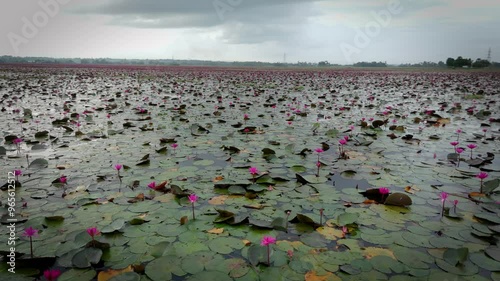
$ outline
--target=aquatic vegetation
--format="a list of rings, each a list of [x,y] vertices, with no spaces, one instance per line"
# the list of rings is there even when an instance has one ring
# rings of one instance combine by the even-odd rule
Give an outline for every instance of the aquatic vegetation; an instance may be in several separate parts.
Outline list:
[[[0,155],[7,171],[21,170],[21,175],[11,171],[12,180],[16,179],[16,217],[19,230],[31,227],[40,230],[32,252],[27,237],[16,240],[16,255],[34,256],[39,265],[25,264],[19,278],[44,279],[43,270],[57,268],[61,280],[287,280],[450,279],[495,279],[499,268],[495,241],[498,235],[499,170],[498,143],[499,116],[494,107],[498,103],[499,73],[465,71],[435,72],[344,70],[255,69],[143,66],[57,68],[0,66],[6,79],[0,79],[0,90],[4,95],[0,122],[4,124]],[[7,206],[8,183],[6,177],[2,183],[2,204]],[[0,235],[0,252],[8,253],[7,235]],[[474,103],[466,97],[480,90],[486,93]],[[90,225],[96,229],[91,241],[86,230]],[[274,241],[261,246],[263,237],[271,237]],[[6,223],[8,208],[4,208],[2,222]],[[475,178],[480,172],[487,173],[489,177]],[[34,117],[22,112],[30,108]],[[24,140],[17,146],[13,141],[17,138]],[[441,191],[449,195],[441,201]]]

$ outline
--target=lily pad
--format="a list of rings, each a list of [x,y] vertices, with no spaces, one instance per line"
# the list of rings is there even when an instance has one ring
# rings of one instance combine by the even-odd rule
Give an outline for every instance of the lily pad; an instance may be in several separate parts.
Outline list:
[[[94,248],[90,247],[92,248],[86,248],[83,250],[77,253],[73,256],[72,261],[73,265],[77,268],[87,268],[91,266],[93,264],[98,264],[102,256],[102,250],[100,249]]]
[[[412,202],[411,198],[407,195],[403,193],[396,192],[391,194],[386,198],[384,204],[388,205],[401,206],[408,206],[412,204]]]
[[[40,169],[47,168],[49,164],[47,160],[39,158],[32,161],[29,166],[30,169]]]
[[[145,273],[151,280],[156,281],[163,281],[172,280],[173,275],[179,276],[183,276],[187,274],[181,267],[181,260],[176,256],[168,256],[164,256],[156,259],[148,263],[145,268]]]

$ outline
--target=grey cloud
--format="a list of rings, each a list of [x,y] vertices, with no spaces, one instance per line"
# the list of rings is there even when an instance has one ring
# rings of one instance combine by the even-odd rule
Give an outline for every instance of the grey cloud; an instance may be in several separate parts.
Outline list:
[[[158,0],[112,0],[110,1],[96,5],[85,5],[74,9],[74,13],[87,14],[94,14],[114,16],[121,19],[113,23],[125,24],[127,17],[131,19],[130,25],[137,23],[138,27],[165,28],[188,27],[207,27],[225,24],[226,21],[233,20],[241,22],[256,23],[263,21],[273,20],[277,18],[289,18],[288,12],[293,11],[293,7],[299,4],[318,2],[323,0],[250,0],[169,0],[162,1]],[[222,21],[219,15],[223,15]],[[273,11],[272,15],[269,11]]]
[[[325,0],[199,0],[168,0],[164,1],[156,0],[112,0],[101,4],[81,6],[75,9],[74,13],[85,14],[95,14],[112,16],[108,24],[141,28],[204,28],[219,27],[223,34],[222,41],[233,44],[252,44],[273,41],[282,42],[289,41],[297,30],[297,25],[305,22],[318,13],[311,8],[314,3]]]

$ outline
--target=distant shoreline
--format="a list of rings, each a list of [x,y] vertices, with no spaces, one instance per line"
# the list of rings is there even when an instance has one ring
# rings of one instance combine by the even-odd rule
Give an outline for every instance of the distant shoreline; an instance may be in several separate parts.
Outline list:
[[[0,63],[0,69],[11,68],[64,68],[83,69],[87,68],[106,69],[141,70],[153,70],[186,69],[201,70],[205,69],[210,70],[259,70],[282,71],[365,71],[392,72],[396,71],[405,72],[445,72],[450,73],[461,72],[459,73],[468,72],[495,73],[500,72],[500,68],[493,67],[481,68],[458,68],[436,67],[404,67],[398,66],[376,67],[335,66],[297,66],[293,65],[289,66],[220,66],[216,65],[212,66],[208,65],[150,65],[128,64],[106,64],[52,63]]]

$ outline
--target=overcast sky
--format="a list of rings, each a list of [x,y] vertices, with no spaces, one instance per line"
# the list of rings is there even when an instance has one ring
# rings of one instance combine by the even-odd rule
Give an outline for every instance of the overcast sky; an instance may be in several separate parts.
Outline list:
[[[354,1],[336,0],[36,0],[32,1],[4,0],[0,2],[0,55],[64,57],[81,57],[138,58],[163,59],[167,58],[233,61],[254,61],[283,62],[285,52],[287,62],[307,61],[312,62],[327,60],[331,63],[345,64],[360,61],[386,61],[391,64],[444,60],[448,57],[486,58],[490,46],[493,60],[500,61],[500,1],[496,0],[358,0]]]

